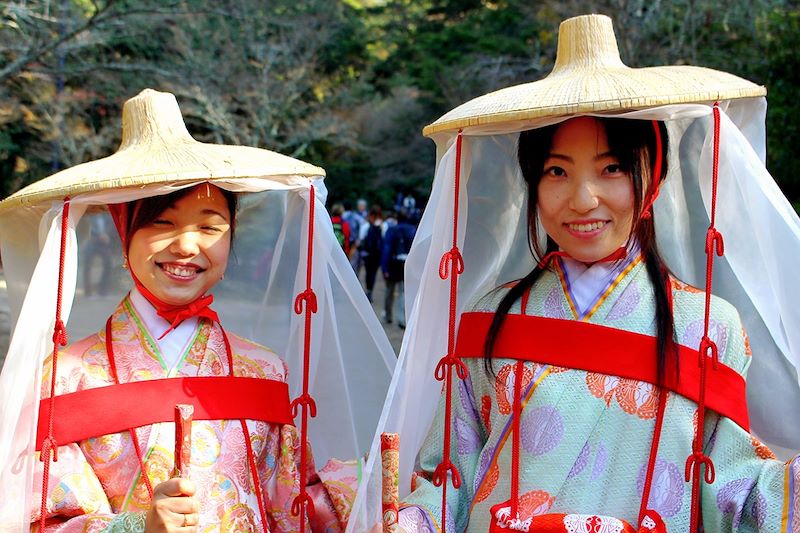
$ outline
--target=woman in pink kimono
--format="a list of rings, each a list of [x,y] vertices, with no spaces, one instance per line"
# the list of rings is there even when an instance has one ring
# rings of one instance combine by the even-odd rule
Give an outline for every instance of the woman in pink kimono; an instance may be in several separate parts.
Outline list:
[[[187,134],[173,96],[148,90],[124,104],[122,148],[110,157],[60,172],[0,203],[3,251],[11,290],[21,278],[29,287],[19,317],[0,381],[0,494],[0,531],[239,532],[344,531],[359,477],[360,462],[329,459],[362,455],[378,415],[365,409],[376,404],[389,380],[391,349],[344,255],[339,253],[324,207],[323,169],[265,150],[198,143]],[[103,216],[94,206],[107,207],[120,236],[123,264],[132,286],[98,332],[68,345],[65,326],[77,275],[74,240],[80,217]],[[41,206],[52,206],[53,221],[32,278],[21,269],[25,241],[14,238],[34,226],[25,217],[43,217]],[[78,332],[103,302],[83,299],[68,325]],[[325,365],[345,366],[351,362],[371,374],[369,381],[357,371],[350,374],[361,386],[347,394],[348,378]],[[269,271],[255,276],[252,269],[267,248],[270,258]],[[189,424],[175,422],[181,404],[193,406],[193,421]],[[241,248],[224,284],[236,230]],[[277,347],[282,354],[233,333],[233,330]],[[333,295],[346,297],[333,318],[330,300]],[[309,440],[325,466],[316,471]],[[47,319],[53,307],[43,302],[56,303],[55,327]],[[349,337],[360,341],[358,355]],[[311,379],[318,371],[329,379]],[[17,201],[16,213],[6,209]],[[311,328],[320,320],[327,327]]]

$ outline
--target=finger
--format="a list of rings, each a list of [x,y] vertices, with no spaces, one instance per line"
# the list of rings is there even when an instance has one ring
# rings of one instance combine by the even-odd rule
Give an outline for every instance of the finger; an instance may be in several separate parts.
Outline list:
[[[199,503],[197,499],[192,497],[166,497],[158,501],[158,508],[170,514],[179,514],[179,515],[195,513],[199,513]],[[182,517],[177,520],[182,521]]]
[[[169,497],[191,496],[194,495],[196,489],[194,484],[191,480],[184,478],[172,478],[160,484],[155,488],[154,493]]]

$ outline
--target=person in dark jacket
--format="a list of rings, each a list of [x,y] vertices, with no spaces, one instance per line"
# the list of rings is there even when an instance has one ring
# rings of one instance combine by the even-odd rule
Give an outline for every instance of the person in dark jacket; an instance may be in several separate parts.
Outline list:
[[[395,288],[399,290],[397,310],[398,325],[405,329],[404,282],[404,269],[406,259],[416,232],[416,227],[409,222],[408,212],[404,209],[400,209],[397,217],[398,223],[387,230],[384,238],[381,265],[387,288],[384,306],[384,320],[388,323],[392,323],[394,316],[394,298]]]

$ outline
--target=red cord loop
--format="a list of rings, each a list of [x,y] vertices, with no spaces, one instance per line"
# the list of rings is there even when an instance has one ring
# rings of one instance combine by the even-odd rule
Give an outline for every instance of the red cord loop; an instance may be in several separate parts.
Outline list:
[[[695,451],[687,459],[685,469],[685,479],[688,483],[692,478],[693,471],[699,473],[699,469],[703,464],[706,468],[704,478],[707,484],[712,484],[715,479],[715,468],[712,459],[704,454],[702,451]]]
[[[719,359],[718,354],[718,348],[715,342],[709,338],[706,333],[701,340],[699,351],[700,357],[698,366],[702,366],[704,362],[703,357],[709,357],[712,359],[712,363],[715,370],[718,368]]]
[[[316,416],[316,405],[314,400],[312,396],[306,392],[292,401],[290,405],[292,412],[292,416],[296,417],[298,413],[298,408],[301,406],[305,406],[309,409],[309,413],[312,418]]]
[[[305,302],[312,313],[316,313],[318,308],[317,305],[317,298],[315,293],[312,288],[308,288],[296,296],[294,307],[295,313],[299,315],[303,313],[304,307]]]
[[[440,359],[435,371],[435,378],[439,381],[444,381],[447,377],[447,367],[455,367],[457,376],[462,380],[466,379],[469,373],[467,367],[460,358],[448,354]]]
[[[300,516],[303,510],[303,506],[305,506],[309,517],[313,517],[315,513],[315,509],[313,500],[307,492],[303,491],[293,500],[291,510],[293,516]],[[301,522],[304,522],[303,518],[301,516]]]
[[[432,477],[433,486],[441,486],[446,482],[448,471],[449,471],[452,477],[452,486],[457,489],[461,487],[461,477],[455,465],[451,462],[449,458],[444,458],[446,459],[437,466]]]
[[[68,338],[67,331],[65,325],[61,319],[57,319],[55,323],[53,337],[53,343],[62,346],[66,346],[68,342]]]
[[[40,457],[40,461],[43,462],[49,461],[49,460],[52,455],[52,460],[57,463],[58,459],[58,445],[55,439],[52,435],[48,435],[43,441],[41,446]]]
[[[714,227],[709,227],[707,232],[705,248],[706,254],[711,255],[715,251],[718,256],[724,256],[724,243],[722,234]]]
[[[464,265],[463,258],[460,251],[457,246],[453,246],[449,251],[444,253],[440,262],[439,275],[442,280],[447,279],[450,275],[451,265],[453,270],[457,274],[462,274],[464,270]]]

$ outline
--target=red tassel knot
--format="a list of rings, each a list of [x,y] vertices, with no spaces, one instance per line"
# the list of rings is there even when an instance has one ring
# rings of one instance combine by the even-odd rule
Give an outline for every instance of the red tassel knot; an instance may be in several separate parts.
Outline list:
[[[58,445],[53,436],[49,434],[42,442],[41,446],[40,455],[40,462],[47,462],[52,455],[52,461],[57,462],[58,460]]]
[[[452,270],[457,274],[462,274],[464,270],[464,265],[463,258],[460,251],[457,246],[453,246],[450,250],[443,255],[440,262],[439,273],[441,279],[446,279],[450,276],[451,264],[452,266]]]
[[[290,405],[292,412],[292,416],[296,417],[298,413],[298,409],[300,406],[304,406],[308,407],[311,418],[316,417],[316,405],[314,399],[306,392],[292,401]]]
[[[703,358],[710,357],[712,361],[713,367],[716,370],[718,366],[719,359],[718,354],[718,348],[715,342],[709,338],[706,333],[701,340],[699,351],[700,357],[699,362],[699,366],[702,367],[704,363]]]
[[[457,469],[447,457],[444,461],[437,466],[432,477],[432,481],[435,486],[442,486],[447,480],[448,471],[450,472],[452,479],[452,486],[457,489],[461,487],[461,478]]]
[[[53,336],[53,340],[54,344],[62,346],[66,346],[68,342],[68,338],[67,331],[65,325],[61,319],[57,319],[55,323]]]
[[[291,509],[292,515],[296,516],[300,516],[303,510],[303,506],[305,506],[309,517],[314,517],[315,511],[314,502],[308,493],[303,490],[301,492],[293,501]]]
[[[305,302],[312,313],[316,313],[318,308],[317,305],[317,300],[315,292],[310,287],[299,294],[297,296],[295,300],[294,306],[295,314],[303,314],[304,304]]]
[[[707,255],[711,255],[715,251],[718,256],[724,256],[724,243],[722,235],[715,227],[709,227],[706,238],[705,249]]]
[[[439,381],[444,381],[447,377],[447,369],[450,367],[455,367],[456,373],[460,380],[465,380],[468,376],[469,372],[466,366],[460,358],[448,354],[440,359],[435,371],[435,378]]]
[[[712,484],[715,479],[715,468],[712,460],[701,451],[695,451],[687,459],[685,469],[685,479],[688,483],[692,478],[692,471],[699,473],[699,469],[702,464],[706,467],[704,479],[707,484]]]

